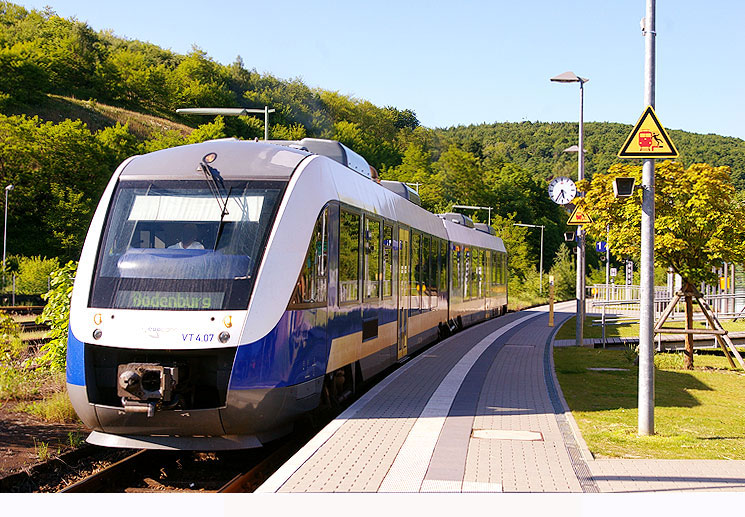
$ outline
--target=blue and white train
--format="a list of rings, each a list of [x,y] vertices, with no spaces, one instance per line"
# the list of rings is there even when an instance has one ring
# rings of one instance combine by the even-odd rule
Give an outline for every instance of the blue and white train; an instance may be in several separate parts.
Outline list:
[[[419,207],[417,194],[402,183],[381,181],[363,158],[336,141],[309,139],[296,142],[256,142],[228,139],[178,147],[127,159],[114,173],[95,212],[80,260],[71,303],[66,380],[72,403],[83,422],[93,430],[87,441],[101,446],[209,450],[257,447],[292,430],[294,420],[321,405],[339,403],[362,382],[449,332],[507,311],[507,256],[503,243],[486,227],[458,214],[435,215]]]

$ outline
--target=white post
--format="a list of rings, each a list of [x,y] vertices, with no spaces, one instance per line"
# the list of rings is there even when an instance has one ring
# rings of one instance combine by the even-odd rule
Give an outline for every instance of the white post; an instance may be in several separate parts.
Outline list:
[[[585,312],[585,238],[583,228],[581,225],[577,227],[578,249],[577,255],[576,286],[577,307],[576,314],[576,346],[583,346],[583,332]],[[584,153],[583,130],[583,85],[584,81],[580,78],[579,82],[580,86],[580,100],[579,133],[578,168],[578,181],[584,180]]]
[[[654,435],[654,343],[653,339],[654,317],[654,233],[655,211],[655,164],[653,159],[644,159],[642,185],[641,244],[640,282],[641,286],[640,299],[640,327],[638,383],[638,435]],[[655,20],[656,0],[646,0],[646,14],[644,24],[645,50],[645,77],[644,100],[645,106],[655,106]]]
[[[539,264],[540,274],[540,293],[542,296],[542,290],[543,268],[543,244],[544,230],[545,226],[541,224],[540,229],[541,227],[541,233],[540,256],[540,260]]]

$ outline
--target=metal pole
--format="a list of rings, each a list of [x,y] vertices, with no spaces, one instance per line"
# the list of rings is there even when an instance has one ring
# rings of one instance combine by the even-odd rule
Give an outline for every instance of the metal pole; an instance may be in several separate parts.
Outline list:
[[[265,106],[264,110],[265,120],[265,141],[267,141],[269,132],[268,125],[268,114],[269,116],[268,106]]]
[[[540,229],[541,227],[541,234],[540,257],[540,261],[539,265],[540,273],[540,293],[542,296],[542,290],[543,268],[543,244],[544,230],[545,226],[541,224]]]
[[[5,276],[6,254],[7,228],[8,200],[8,192],[9,190],[6,186],[5,193],[4,218],[4,225],[3,248],[3,257],[2,261],[3,275],[3,289],[5,286]]]
[[[606,225],[606,271],[605,284],[606,284],[605,291],[605,301],[608,302],[610,298],[610,267],[609,238],[609,225]],[[606,323],[605,321],[606,307],[604,304],[602,314],[602,331],[603,347],[605,348],[607,344],[606,337]]]
[[[583,346],[583,331],[585,311],[585,291],[584,287],[585,281],[585,242],[582,225],[577,228],[578,247],[577,260],[576,295],[577,299],[576,322],[576,346]],[[580,78],[579,82],[580,86],[580,100],[579,133],[578,168],[578,181],[584,180],[584,164],[583,119],[583,85],[584,81]]]
[[[645,159],[643,165],[642,188],[641,240],[640,289],[640,322],[638,400],[638,435],[654,435],[654,363],[653,359],[654,349],[653,335],[654,321],[654,235],[655,209],[654,194],[655,180],[655,164],[653,159]],[[644,99],[645,106],[655,106],[655,20],[656,0],[646,0],[646,13],[644,26],[645,48],[645,76]]]

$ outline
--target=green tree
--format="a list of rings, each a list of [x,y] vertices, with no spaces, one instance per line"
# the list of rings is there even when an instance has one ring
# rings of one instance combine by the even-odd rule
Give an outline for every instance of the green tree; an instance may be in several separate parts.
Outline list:
[[[685,292],[690,292],[702,283],[714,283],[717,279],[713,268],[725,262],[745,263],[745,205],[737,195],[731,180],[729,167],[715,167],[705,164],[695,164],[685,168],[682,163],[666,161],[655,166],[655,262],[657,266],[670,267],[683,278]],[[593,223],[586,226],[590,233],[600,238],[605,235],[605,225],[610,223],[609,247],[615,254],[638,257],[640,248],[641,206],[642,193],[640,188],[631,198],[623,200],[615,199],[612,187],[613,179],[618,176],[635,177],[637,184],[641,184],[641,166],[626,164],[613,165],[606,173],[597,173],[590,182],[581,182],[577,188],[586,191],[585,201]],[[693,368],[693,342],[686,340],[686,367]],[[687,321],[692,322],[690,297],[686,296]]]

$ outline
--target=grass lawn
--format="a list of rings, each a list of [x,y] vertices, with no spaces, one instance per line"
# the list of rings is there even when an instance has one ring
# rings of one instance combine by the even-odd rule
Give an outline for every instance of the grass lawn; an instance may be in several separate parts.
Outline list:
[[[634,355],[628,350],[615,350],[568,347],[554,349],[556,373],[566,400],[592,453],[597,457],[680,459],[745,459],[745,374],[740,371],[732,371],[722,353],[697,353],[694,359],[695,371],[682,370],[682,354],[664,353],[655,355],[655,436],[637,437],[637,404],[638,382],[637,367],[633,365]],[[591,371],[586,368],[624,368],[620,371]]]
[[[639,337],[639,323],[624,323],[622,324],[606,324],[606,337]],[[602,328],[600,325],[594,326],[592,321],[599,319],[599,316],[586,316],[583,331],[584,338],[602,338]],[[558,332],[555,339],[575,339],[575,317],[570,317]],[[722,320],[721,323],[724,328],[730,332],[739,331],[745,331],[745,320],[739,319],[736,323],[729,320]],[[665,323],[664,327],[675,328],[684,328],[684,322],[683,321]],[[696,321],[693,328],[706,328],[703,323]]]

